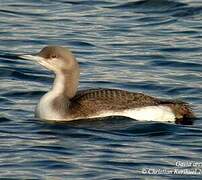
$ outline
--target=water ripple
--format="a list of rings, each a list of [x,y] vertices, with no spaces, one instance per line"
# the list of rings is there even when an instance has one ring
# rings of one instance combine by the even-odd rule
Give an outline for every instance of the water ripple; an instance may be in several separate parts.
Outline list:
[[[184,1],[168,0],[140,0],[136,1],[106,0],[91,1],[87,0],[78,0],[74,1],[64,0],[53,1],[47,0],[32,1],[16,0],[1,1],[0,14],[0,23],[1,27],[0,38],[0,134],[0,173],[2,179],[134,179],[196,179],[200,179],[201,175],[171,174],[146,174],[142,173],[143,168],[174,170],[176,168],[181,170],[194,167],[177,167],[175,162],[201,162],[201,151],[202,87],[201,34],[202,26],[201,19],[202,5],[200,1],[188,0]],[[38,64],[19,59],[18,55],[36,53],[47,44],[69,46],[75,55],[81,67],[80,89],[95,88],[115,88],[144,93],[163,98],[183,100],[191,104],[197,117],[193,126],[184,126],[167,123],[147,122],[140,122],[123,117],[110,117],[98,120],[78,121],[66,123],[51,123],[34,118],[34,112],[35,106],[39,99],[51,86],[54,76]]]

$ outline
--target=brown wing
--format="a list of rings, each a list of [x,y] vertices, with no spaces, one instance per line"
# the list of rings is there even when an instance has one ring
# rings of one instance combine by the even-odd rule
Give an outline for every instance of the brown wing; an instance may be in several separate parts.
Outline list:
[[[73,114],[80,114],[86,116],[89,114],[96,114],[96,112],[99,112],[105,110],[122,110],[130,108],[136,108],[145,106],[149,106],[156,105],[160,104],[160,100],[157,99],[153,97],[145,95],[141,93],[135,93],[122,90],[114,89],[88,89],[90,90],[79,91],[76,95],[76,96],[71,99],[70,108]]]

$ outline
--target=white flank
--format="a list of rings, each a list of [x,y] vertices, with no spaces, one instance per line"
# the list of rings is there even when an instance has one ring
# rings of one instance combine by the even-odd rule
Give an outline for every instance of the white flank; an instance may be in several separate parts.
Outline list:
[[[132,109],[116,112],[111,111],[105,112],[103,112],[96,116],[89,118],[96,118],[110,116],[123,116],[131,118],[136,120],[143,121],[153,121],[166,122],[170,121],[174,122],[175,120],[175,116],[170,107],[164,106],[149,106],[145,107]]]

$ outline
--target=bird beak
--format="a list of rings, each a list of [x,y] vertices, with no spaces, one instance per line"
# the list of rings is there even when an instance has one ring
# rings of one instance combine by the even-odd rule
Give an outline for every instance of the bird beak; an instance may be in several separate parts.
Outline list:
[[[40,62],[44,61],[44,58],[41,57],[36,55],[20,55],[19,58],[33,61]]]
[[[53,70],[54,69],[50,63],[49,64],[48,59],[46,59],[40,56],[36,55],[21,55],[18,57],[22,59],[34,61],[45,67],[46,69]]]

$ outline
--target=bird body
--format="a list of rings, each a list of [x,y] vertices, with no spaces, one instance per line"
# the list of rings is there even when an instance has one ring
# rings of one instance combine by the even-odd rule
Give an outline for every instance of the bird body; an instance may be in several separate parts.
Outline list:
[[[138,93],[115,89],[92,89],[80,91],[77,91],[79,80],[79,65],[74,56],[67,48],[56,46],[47,46],[41,50],[37,55],[24,55],[19,57],[25,59],[34,60],[48,69],[54,72],[55,78],[53,85],[50,91],[45,94],[41,99],[36,108],[36,116],[42,119],[58,121],[67,121],[80,119],[97,118],[109,116],[125,116],[134,119],[148,121],[150,120],[164,122],[173,122],[181,124],[191,124],[193,119],[194,115],[189,105],[186,103],[173,100],[165,100],[146,95],[142,93]]]

